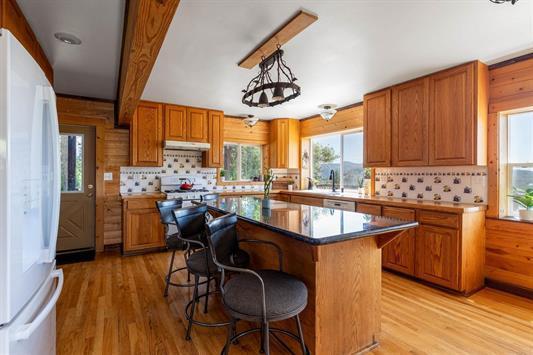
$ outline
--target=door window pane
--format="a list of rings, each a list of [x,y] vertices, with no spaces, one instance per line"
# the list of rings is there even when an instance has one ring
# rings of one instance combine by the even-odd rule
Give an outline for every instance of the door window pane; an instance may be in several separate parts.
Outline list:
[[[331,136],[319,137],[311,139],[312,149],[312,176],[315,182],[315,186],[318,188],[327,188],[331,187],[332,183],[329,179],[331,170],[335,171],[335,182],[337,186],[339,186],[340,176],[340,160],[341,154],[340,135],[333,135]]]
[[[238,170],[237,166],[238,160],[238,145],[233,145],[225,144],[224,147],[224,177],[226,181],[236,181],[238,178]]]
[[[343,187],[346,189],[355,189],[364,186],[360,186],[364,178],[364,173],[362,157],[363,153],[363,135],[361,131],[357,133],[343,135]]]
[[[259,146],[241,146],[241,180],[255,180],[259,181],[259,178],[261,174],[261,150]]]
[[[60,134],[60,145],[61,191],[64,192],[83,192],[83,135],[69,134]]]

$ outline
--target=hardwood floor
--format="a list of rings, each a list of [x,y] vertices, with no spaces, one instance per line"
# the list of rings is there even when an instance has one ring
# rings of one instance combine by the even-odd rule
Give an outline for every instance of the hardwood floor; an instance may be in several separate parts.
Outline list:
[[[65,273],[65,285],[58,304],[57,319],[57,353],[63,354],[219,354],[225,340],[225,329],[193,328],[192,341],[184,341],[186,323],[183,311],[185,303],[190,299],[192,289],[170,288],[168,299],[163,297],[164,278],[168,265],[169,253],[158,253],[129,257],[121,257],[118,252],[101,253],[95,261],[61,266]],[[487,288],[468,298],[448,294],[419,284],[388,273],[384,273],[382,297],[382,328],[381,345],[370,354],[533,354],[533,301]],[[258,338],[245,337],[238,345],[232,347],[231,354],[258,354]],[[225,314],[216,302],[211,302],[210,312],[205,317],[223,319]],[[283,353],[282,349],[273,342],[272,354]],[[245,328],[247,324],[241,324],[239,330]]]

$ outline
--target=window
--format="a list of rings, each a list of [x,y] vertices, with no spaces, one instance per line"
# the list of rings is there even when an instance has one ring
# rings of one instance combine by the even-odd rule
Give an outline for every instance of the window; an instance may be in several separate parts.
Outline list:
[[[260,181],[260,178],[262,170],[262,147],[258,145],[240,144],[230,143],[224,143],[224,163],[223,176],[226,181]]]
[[[339,134],[316,137],[311,139],[311,175],[317,188],[329,189],[332,185],[330,178],[330,174],[332,170],[335,172],[335,184],[341,188],[352,189],[360,188],[365,176],[365,171],[362,164],[363,146],[363,136],[362,132],[357,132],[353,133]]]
[[[522,192],[533,187],[533,111],[509,114],[501,122],[501,130],[502,134],[501,138],[500,157],[502,163],[501,176],[501,200],[503,200],[501,214],[511,216],[518,216],[518,210],[522,209],[509,195]]]
[[[60,134],[60,157],[61,179],[61,192],[79,192],[83,191],[83,135],[71,134]]]

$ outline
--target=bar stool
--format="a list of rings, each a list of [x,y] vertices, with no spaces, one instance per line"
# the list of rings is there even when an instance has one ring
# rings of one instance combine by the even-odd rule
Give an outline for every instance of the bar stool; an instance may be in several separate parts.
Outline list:
[[[303,354],[310,354],[305,344],[299,315],[305,308],[307,304],[308,294],[307,288],[302,281],[282,271],[283,257],[281,249],[274,243],[260,240],[244,239],[238,239],[236,230],[237,218],[235,214],[228,214],[212,220],[207,225],[207,237],[213,261],[221,271],[220,288],[226,312],[230,317],[227,340],[222,353],[228,354],[230,345],[242,337],[255,332],[261,332],[261,350],[270,355],[269,336],[270,334],[286,348],[290,348],[277,337],[276,333],[285,335],[299,341],[301,349]],[[231,260],[232,256],[239,243],[261,243],[274,247],[278,253],[279,270],[253,270],[231,266]],[[294,318],[297,326],[298,335],[283,329],[269,327],[271,322],[284,320]],[[236,334],[235,325],[238,320],[243,320],[260,323],[262,326]],[[226,271],[238,273],[225,282],[224,275]]]
[[[165,241],[167,249],[172,251],[168,272],[165,278],[166,286],[165,284],[164,296],[167,297],[169,286],[182,287],[192,287],[195,285],[190,282],[190,273],[188,273],[188,283],[185,284],[175,283],[171,281],[172,275],[178,271],[187,270],[187,266],[174,269],[175,254],[179,250],[184,250],[184,257],[186,261],[186,255],[190,254],[190,245],[179,240],[177,233],[170,230],[175,227],[175,222],[172,213],[173,210],[181,208],[184,200],[181,198],[174,199],[156,201],[156,206],[160,214],[161,223],[165,226]]]

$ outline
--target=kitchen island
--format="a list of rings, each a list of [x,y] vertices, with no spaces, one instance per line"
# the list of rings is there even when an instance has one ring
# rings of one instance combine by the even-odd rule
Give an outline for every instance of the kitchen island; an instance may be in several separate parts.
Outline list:
[[[215,202],[208,204],[210,211],[215,215],[235,212],[239,218],[238,229],[241,238],[259,239],[272,241],[282,248],[284,259],[284,271],[301,279],[307,285],[309,293],[308,305],[302,314],[305,341],[312,354],[352,354],[366,351],[378,346],[381,321],[381,248],[406,230],[417,226],[418,222],[401,220],[333,209],[272,200],[270,209],[262,209],[262,199],[254,197],[222,197]],[[253,268],[277,268],[277,258],[274,251],[266,246],[255,245],[244,247],[251,255]],[[294,327],[293,323],[286,323],[286,327]]]

